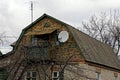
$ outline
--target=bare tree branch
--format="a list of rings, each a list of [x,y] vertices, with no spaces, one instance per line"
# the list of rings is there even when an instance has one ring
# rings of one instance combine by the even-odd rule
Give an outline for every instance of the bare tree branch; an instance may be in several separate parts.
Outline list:
[[[88,22],[82,22],[83,27],[85,32],[87,33],[92,37],[98,39],[96,40],[100,40],[100,41],[110,45],[115,52],[117,56],[120,50],[120,25],[119,27],[120,23],[120,15],[119,10],[115,10],[112,12],[111,10],[110,13],[106,13],[104,12],[100,14],[102,15],[97,16],[93,15],[95,16],[92,16]]]

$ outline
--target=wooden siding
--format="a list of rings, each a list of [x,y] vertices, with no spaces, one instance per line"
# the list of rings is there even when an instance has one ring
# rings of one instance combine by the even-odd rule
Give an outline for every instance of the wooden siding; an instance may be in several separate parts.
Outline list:
[[[25,33],[23,38],[21,42],[21,44],[27,45],[31,44],[31,36],[34,36],[29,34],[31,33],[29,32],[34,32],[35,35],[35,31],[37,36],[38,34],[37,35],[38,30],[39,32],[43,30],[49,30],[47,31],[52,30],[57,30],[57,34],[60,32],[65,30],[66,31],[69,33],[69,38],[67,42],[66,40],[66,42],[54,47],[54,45],[56,45],[54,40],[53,37],[50,39],[51,44],[52,44],[51,48],[48,49],[52,50],[50,52],[51,56],[55,56],[53,57],[57,60],[55,61],[60,61],[68,59],[70,56],[74,55],[70,61],[74,62],[78,61],[76,62],[82,61],[84,60],[82,56],[81,57],[80,52],[77,45],[76,44],[71,34],[65,25],[63,25],[59,23],[52,19],[48,18],[44,18],[44,19],[40,21],[40,22],[36,24],[32,27],[25,32],[27,33]],[[44,27],[46,23],[48,23],[51,25],[48,27]],[[52,36],[52,33],[50,33],[48,34]],[[42,33],[39,35],[43,35]],[[53,48],[55,49],[50,49]]]

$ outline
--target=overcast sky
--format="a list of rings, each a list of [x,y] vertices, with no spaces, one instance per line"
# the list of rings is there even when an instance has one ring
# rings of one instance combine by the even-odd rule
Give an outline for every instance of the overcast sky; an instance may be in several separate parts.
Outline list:
[[[102,12],[108,12],[111,8],[112,10],[117,9],[119,9],[120,5],[120,0],[32,0],[33,2],[34,4],[34,20],[35,20],[45,13],[54,17],[67,23],[76,27],[81,27],[81,22],[85,20],[88,20],[92,15],[101,13]],[[30,24],[31,20],[30,8],[30,2],[31,0],[4,0],[0,0],[0,33],[5,33],[5,35],[9,36],[13,36],[18,37],[21,32],[22,29],[26,27],[26,26]],[[9,44],[17,39],[15,38],[9,38]],[[3,46],[4,45],[0,46],[0,50],[3,52],[5,52],[6,48],[5,50]]]

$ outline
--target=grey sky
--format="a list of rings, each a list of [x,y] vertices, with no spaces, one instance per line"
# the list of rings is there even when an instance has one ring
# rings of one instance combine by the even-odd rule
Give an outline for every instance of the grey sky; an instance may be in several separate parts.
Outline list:
[[[47,13],[47,14],[52,16],[65,22],[76,27],[80,27],[81,26],[81,22],[85,20],[88,20],[91,15],[97,14],[101,12],[109,11],[111,9],[119,9],[120,5],[120,0],[32,0],[33,2],[34,2],[34,20],[41,16],[42,14]],[[21,30],[29,24],[30,24],[30,2],[31,0],[6,0],[1,0],[0,3],[0,33],[6,32],[5,33],[6,35],[11,36],[19,36]],[[15,38],[13,39],[9,39],[9,44],[17,39],[15,39]],[[7,49],[0,48],[0,50],[4,51],[3,52]],[[2,45],[1,47],[3,47]]]

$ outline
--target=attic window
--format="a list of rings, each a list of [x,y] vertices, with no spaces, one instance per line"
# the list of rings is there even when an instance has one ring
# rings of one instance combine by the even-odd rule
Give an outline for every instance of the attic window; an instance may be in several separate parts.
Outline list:
[[[50,25],[47,21],[44,26],[45,27],[50,27]]]

